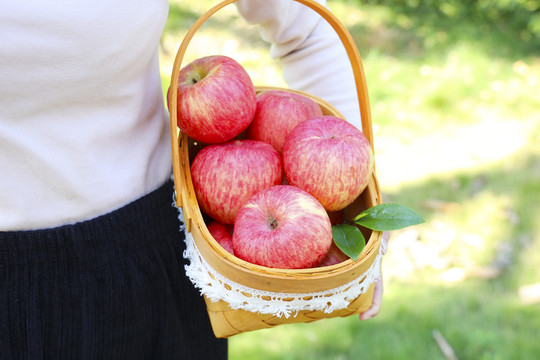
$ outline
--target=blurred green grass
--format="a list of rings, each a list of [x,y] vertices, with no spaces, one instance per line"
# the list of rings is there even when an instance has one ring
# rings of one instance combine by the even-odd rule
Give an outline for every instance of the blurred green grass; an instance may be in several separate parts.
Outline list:
[[[460,359],[534,359],[539,355],[540,299],[524,296],[526,287],[540,283],[540,145],[540,28],[535,27],[540,2],[519,0],[486,2],[410,0],[406,1],[351,1],[329,0],[328,4],[352,33],[362,57],[367,79],[374,124],[377,170],[385,201],[401,203],[417,210],[427,219],[425,224],[392,233],[388,255],[384,257],[385,292],[382,313],[367,322],[360,322],[356,317],[324,320],[309,324],[288,325],[235,336],[230,341],[230,359],[445,359],[431,333],[437,329],[446,339]],[[204,26],[190,45],[186,61],[203,55],[223,53],[240,60],[257,84],[285,86],[280,76],[280,63],[268,57],[268,46],[258,37],[256,28],[244,23],[230,6]],[[188,27],[216,1],[171,1],[170,16],[162,40],[162,72],[164,91],[168,85],[175,53]]]

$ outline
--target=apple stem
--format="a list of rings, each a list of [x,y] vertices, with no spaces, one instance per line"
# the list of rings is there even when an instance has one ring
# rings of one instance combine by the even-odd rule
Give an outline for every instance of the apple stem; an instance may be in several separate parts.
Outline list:
[[[277,220],[274,216],[270,215],[268,215],[269,226],[271,230],[275,230],[279,225],[278,221]]]

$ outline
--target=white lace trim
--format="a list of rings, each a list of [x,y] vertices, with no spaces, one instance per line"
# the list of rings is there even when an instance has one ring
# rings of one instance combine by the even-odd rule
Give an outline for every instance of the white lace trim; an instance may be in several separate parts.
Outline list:
[[[380,251],[373,263],[367,271],[356,279],[344,285],[325,291],[309,293],[278,293],[260,290],[239,284],[225,277],[212,268],[203,258],[198,250],[191,234],[186,231],[185,226],[181,224],[180,228],[185,234],[186,249],[183,254],[185,258],[189,260],[190,264],[185,266],[186,274],[199,291],[214,303],[220,300],[227,302],[232,309],[239,309],[287,318],[293,314],[303,310],[312,311],[316,310],[328,313],[345,308],[361,294],[366,292],[371,284],[382,277],[380,266],[382,255]],[[178,208],[179,212],[179,219],[183,222],[182,208]]]

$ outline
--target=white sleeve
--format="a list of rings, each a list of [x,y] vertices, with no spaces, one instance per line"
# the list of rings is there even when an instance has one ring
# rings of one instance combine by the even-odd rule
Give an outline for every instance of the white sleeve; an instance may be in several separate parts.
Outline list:
[[[307,92],[326,100],[337,108],[349,122],[362,129],[356,88],[352,69],[343,44],[331,26],[318,14],[304,5],[291,0],[279,0],[275,1],[261,0],[240,0],[236,4],[240,14],[250,23],[259,25],[260,33],[263,40],[271,43],[270,54],[273,58],[279,58],[283,66],[283,73],[284,79],[290,88]],[[326,0],[317,0],[325,6]]]

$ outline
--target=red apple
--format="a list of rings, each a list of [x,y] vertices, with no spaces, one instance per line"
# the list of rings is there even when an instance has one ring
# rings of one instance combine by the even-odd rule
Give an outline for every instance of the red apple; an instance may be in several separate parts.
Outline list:
[[[252,120],[256,109],[256,93],[253,83],[245,69],[233,59],[222,55],[199,58],[182,68],[179,72],[177,110],[178,117],[177,122],[180,129],[191,138],[204,143],[222,143],[233,139],[248,127]]]
[[[241,206],[253,195],[257,192],[281,183],[283,175],[281,156],[271,145],[260,141],[250,140],[234,140],[226,143],[210,145],[204,148],[195,156],[191,166],[191,172],[194,190],[200,207],[206,214],[224,224],[233,224],[236,215]]]
[[[232,243],[233,225],[223,224],[217,221],[211,221],[207,226],[208,230],[214,239],[227,251],[232,254],[234,254],[232,247]]]
[[[264,141],[272,145],[281,153],[282,148],[285,138],[296,125],[305,120],[323,115],[320,107],[315,101],[310,98],[300,94],[285,91],[275,90],[271,90],[260,93],[257,97],[257,106],[254,118],[246,132],[247,138]]]
[[[337,264],[338,264],[348,259],[349,259],[349,257],[339,249],[335,243],[332,243],[328,253],[319,265],[319,267],[327,266],[331,266]]]
[[[332,231],[330,221],[326,212],[320,203],[312,196],[299,188],[288,185],[277,185],[257,193],[245,203],[238,213],[234,226],[233,241],[233,248],[236,256],[246,261],[267,267],[292,269],[299,268],[309,268],[318,265],[326,255],[332,243]]]
[[[302,188],[319,200],[326,210],[331,211],[341,210],[354,201],[366,187],[372,172],[374,162],[372,149],[367,139],[360,130],[342,119],[332,116],[323,116],[304,121],[295,127],[286,139],[283,149],[283,161],[284,171],[289,184]]]

